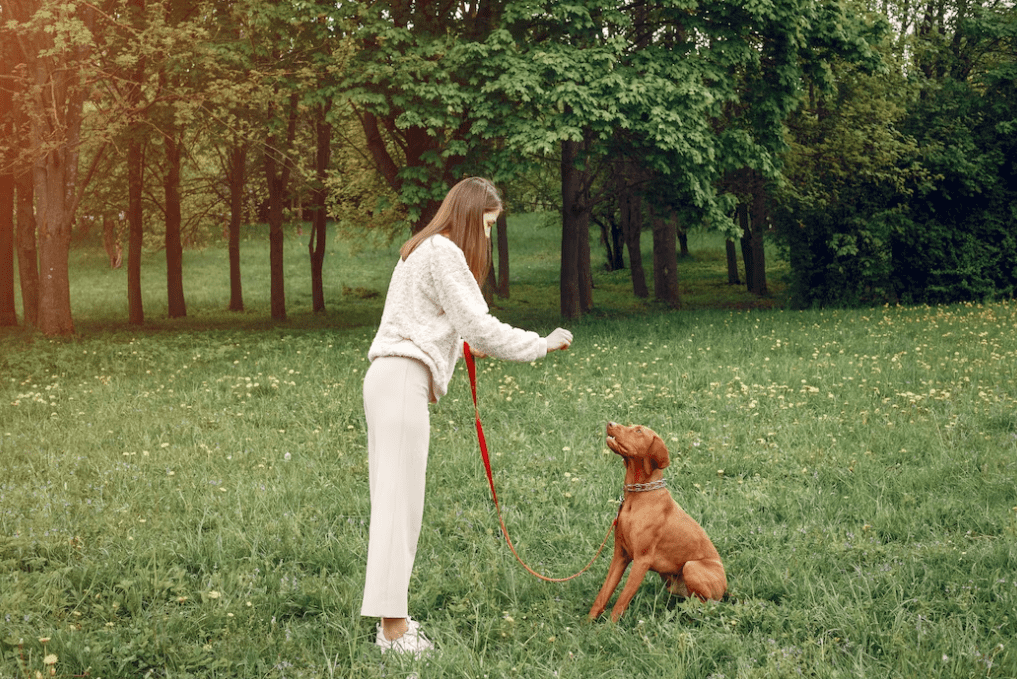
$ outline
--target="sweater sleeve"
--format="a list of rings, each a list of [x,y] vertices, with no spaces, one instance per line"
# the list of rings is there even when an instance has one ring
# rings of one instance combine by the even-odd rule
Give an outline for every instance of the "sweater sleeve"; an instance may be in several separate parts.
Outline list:
[[[544,357],[547,352],[547,341],[535,332],[523,330],[502,322],[489,313],[489,308],[461,250],[451,241],[438,236],[435,245],[435,256],[431,262],[431,274],[438,303],[459,335],[472,346],[488,355],[505,360],[530,361]]]

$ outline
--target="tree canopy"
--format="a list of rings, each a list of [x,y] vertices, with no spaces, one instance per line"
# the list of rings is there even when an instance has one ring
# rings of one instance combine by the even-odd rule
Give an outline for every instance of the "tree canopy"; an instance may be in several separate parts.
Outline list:
[[[66,275],[73,225],[103,222],[112,263],[126,234],[130,321],[144,322],[138,269],[143,248],[166,250],[171,315],[186,315],[181,248],[221,236],[230,240],[231,308],[243,309],[237,236],[243,220],[268,222],[272,262],[272,316],[285,319],[281,258],[287,219],[312,222],[311,277],[316,310],[326,307],[319,283],[325,220],[405,234],[426,225],[450,184],[466,175],[484,175],[527,198],[540,194],[562,215],[561,315],[576,318],[593,306],[589,229],[599,223],[614,267],[627,248],[635,295],[648,295],[637,244],[643,229],[654,232],[654,295],[667,306],[678,307],[676,239],[689,228],[717,228],[742,245],[749,289],[766,295],[763,239],[777,237],[792,264],[795,301],[806,305],[895,299],[933,301],[1012,294],[1017,288],[1014,254],[1015,19],[1011,0],[931,0],[925,4],[828,0],[638,2],[521,0],[328,2],[243,0],[109,0],[99,3],[18,0],[0,5],[2,137],[0,144],[0,260],[19,263],[24,319],[49,335],[74,332]],[[12,278],[0,278],[0,324],[16,322]]]

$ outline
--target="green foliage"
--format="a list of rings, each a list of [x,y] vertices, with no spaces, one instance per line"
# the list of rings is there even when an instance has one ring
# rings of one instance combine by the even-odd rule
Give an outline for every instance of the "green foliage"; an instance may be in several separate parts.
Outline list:
[[[485,173],[499,182],[513,181],[536,160],[556,161],[561,142],[587,140],[592,158],[635,157],[643,169],[657,174],[703,218],[723,223],[731,201],[720,194],[718,183],[726,172],[750,165],[774,177],[783,146],[782,121],[799,103],[802,73],[822,71],[834,55],[872,65],[876,60],[866,41],[867,31],[840,3],[785,0],[774,3],[667,3],[650,7],[622,6],[601,0],[568,3],[521,0],[483,8],[477,15],[433,16],[404,1],[349,7],[358,48],[345,75],[343,90],[355,107],[385,121],[382,133],[395,162],[393,183],[413,222],[428,202],[441,198],[449,180],[467,173]]]
[[[844,202],[824,208],[798,208],[793,212],[782,208],[774,216],[780,227],[780,244],[791,268],[788,296],[792,306],[801,307],[816,305],[824,306],[859,305],[881,303],[894,298],[893,274],[895,261],[889,248],[910,225],[902,216],[899,207],[878,211],[864,201],[876,193],[869,187],[862,187],[870,190],[844,194]]]
[[[1014,227],[1017,222],[1017,136],[1006,133],[1013,123],[1017,95],[1012,77],[1015,62],[1012,51],[1008,58],[990,60],[967,82],[950,79],[926,83],[925,95],[913,109],[908,123],[913,134],[923,141],[923,163],[936,178],[917,197],[909,212],[916,227],[902,239],[898,255],[906,261],[901,288],[905,299],[932,301],[1010,297],[1017,293],[1017,241]],[[1017,45],[1017,19],[987,12],[958,27],[958,34],[974,45]]]
[[[1014,118],[1013,56],[998,48],[1014,44],[1014,18],[975,5],[957,13],[952,43],[935,34],[914,37],[912,56],[898,55],[899,66],[868,76],[839,65],[837,95],[831,98],[821,97],[791,120],[787,183],[778,192],[778,231],[792,268],[792,297],[799,306],[887,301],[931,303],[1010,297],[1017,293],[1017,244],[1012,233],[1017,222],[1014,159],[1017,149],[1013,134],[1006,134]],[[888,62],[899,44],[883,43]]]

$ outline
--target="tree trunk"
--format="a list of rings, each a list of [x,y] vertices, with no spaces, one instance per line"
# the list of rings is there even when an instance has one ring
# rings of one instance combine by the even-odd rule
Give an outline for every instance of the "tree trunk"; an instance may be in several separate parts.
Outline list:
[[[107,215],[103,217],[103,234],[104,248],[107,254],[110,264],[110,269],[119,269],[122,265],[122,248],[117,228],[117,220]]]
[[[19,175],[16,181],[17,195],[17,245],[19,276],[20,281],[24,324],[38,327],[39,284],[39,270],[34,193],[32,174],[28,171]]]
[[[729,285],[738,285],[741,283],[738,270],[736,248],[734,241],[728,237],[725,242],[727,263],[728,281]]]
[[[504,210],[498,217],[496,228],[496,233],[498,256],[498,269],[497,284],[495,289],[497,294],[507,300],[510,296],[509,267],[509,251],[507,231],[507,220]]]
[[[74,326],[71,313],[68,262],[72,221],[79,197],[77,193],[77,169],[83,106],[87,92],[81,72],[89,56],[90,48],[82,46],[72,47],[55,43],[53,35],[44,31],[23,33],[17,42],[22,48],[26,74],[30,82],[24,103],[30,109],[27,153],[32,163],[32,178],[37,206],[37,222],[40,271],[38,294],[38,329],[47,335],[73,334]],[[8,8],[15,20],[26,22],[37,8],[28,3],[15,2],[2,6],[6,19]],[[75,6],[76,16],[82,20],[85,30],[93,30],[96,13],[92,6]]]
[[[427,177],[434,170],[430,167],[432,163],[427,157],[434,155],[440,156],[439,141],[424,128],[420,127],[410,127],[404,131],[406,166],[410,168],[419,168],[418,176]],[[430,198],[420,206],[420,213],[412,226],[412,233],[416,233],[426,227],[436,214],[441,204],[441,199]],[[427,189],[426,178],[423,183],[416,187],[418,191]],[[447,182],[453,178],[445,176]]]
[[[327,211],[327,172],[329,167],[332,130],[331,124],[327,120],[329,104],[319,106],[319,114],[315,124],[317,145],[316,158],[316,185],[313,192],[312,223],[308,246],[309,250],[311,270],[312,302],[312,310],[316,313],[325,311],[325,303],[323,287],[323,267],[326,245]]]
[[[244,307],[242,291],[240,261],[240,250],[239,239],[242,220],[247,148],[246,144],[238,144],[231,149],[229,157],[228,177],[230,194],[230,219],[228,227],[228,241],[230,292],[230,300],[228,310],[233,311],[243,311]]]
[[[405,180],[399,175],[400,165],[393,160],[380,130],[378,118],[373,113],[365,112],[361,115],[361,123],[364,131],[368,149],[379,172],[397,195],[403,194]],[[401,166],[408,168],[426,168],[430,163],[426,158],[438,151],[436,138],[431,136],[424,127],[410,127],[400,131],[405,159]],[[420,212],[411,224],[411,232],[416,233],[425,227],[436,214],[441,202],[436,199],[430,199],[420,206]],[[394,122],[390,119],[385,123],[390,131],[395,129]]]
[[[172,318],[185,317],[187,313],[183,287],[181,228],[182,223],[180,189],[181,150],[176,128],[172,126],[166,133],[164,139],[167,167],[167,172],[164,178],[165,214],[165,241],[167,272],[168,316]]]
[[[633,286],[633,291],[636,297],[646,299],[649,294],[642,262],[641,249],[642,213],[641,198],[633,192],[627,181],[623,181],[621,187],[621,210],[622,228],[629,257],[630,274]]]
[[[679,308],[679,296],[677,266],[677,229],[675,220],[658,217],[651,213],[653,233],[654,298],[664,303],[670,308],[675,309]]]
[[[14,272],[15,254],[15,183],[14,176],[10,174],[0,174],[0,326],[17,326],[18,322],[15,304]]]
[[[760,295],[768,294],[765,266],[765,242],[764,238],[768,220],[765,186],[765,182],[760,172],[753,170],[752,183],[753,198],[751,212],[752,247],[753,253],[753,293]]]
[[[607,271],[616,271],[624,268],[624,238],[614,212],[605,215],[604,220],[596,220],[601,232],[601,242],[605,249],[606,258],[605,267]]]
[[[383,176],[388,184],[398,196],[401,192],[402,182],[398,174],[399,168],[390,156],[379,127],[379,121],[373,113],[365,112],[361,118],[362,127],[365,133],[366,144],[371,154],[378,172]]]
[[[39,202],[37,217],[40,271],[38,327],[46,335],[67,335],[75,333],[71,312],[68,263],[72,219],[73,215],[69,212],[66,191],[69,183],[74,184],[67,176],[69,150],[65,147],[53,150],[36,162],[33,172],[36,192]]]
[[[14,326],[18,324],[15,302],[14,274],[15,254],[15,177],[10,166],[14,156],[15,127],[13,121],[13,88],[8,84],[11,80],[11,67],[16,60],[21,61],[12,54],[13,48],[3,44],[0,48],[0,141],[0,166],[8,169],[0,173],[0,326]]]
[[[563,141],[562,146],[561,173],[562,191],[562,238],[560,292],[560,307],[562,318],[577,319],[592,305],[592,285],[590,273],[589,232],[590,205],[584,187],[587,174],[575,166],[583,144],[573,141]]]
[[[143,245],[143,210],[142,206],[143,188],[144,152],[142,142],[133,137],[128,143],[127,161],[128,165],[128,265],[127,269],[128,301],[128,322],[133,325],[144,325],[144,310],[141,283],[141,257]]]
[[[292,94],[289,99],[287,135],[283,146],[279,147],[279,141],[274,134],[269,134],[266,140],[264,156],[264,165],[269,197],[268,219],[269,223],[271,317],[278,321],[285,321],[287,317],[285,300],[283,210],[285,203],[290,171],[290,165],[287,154],[292,145],[295,135],[296,129],[298,94]]]
[[[286,321],[286,312],[284,278],[284,236],[282,227],[283,221],[283,195],[285,186],[278,173],[271,151],[267,151],[264,159],[269,198],[268,216],[269,230],[270,279],[270,297],[271,317],[278,321]]]
[[[752,244],[752,232],[749,219],[748,206],[744,204],[740,204],[737,209],[737,213],[742,234],[740,241],[745,272],[745,279],[746,287],[749,292],[754,292],[754,286],[753,277],[755,273],[755,267],[753,262],[755,250]]]
[[[575,165],[579,143],[567,140],[562,142],[561,151],[562,233],[560,275],[560,312],[562,317],[569,319],[581,317],[578,283],[578,271],[579,261],[575,233],[577,229],[576,211],[579,192],[579,184],[578,172]]]
[[[578,226],[576,236],[578,240],[577,244],[579,259],[579,276],[581,312],[585,314],[593,308],[593,285],[590,240],[589,234],[590,230],[591,204],[589,177],[584,172],[583,211]]]

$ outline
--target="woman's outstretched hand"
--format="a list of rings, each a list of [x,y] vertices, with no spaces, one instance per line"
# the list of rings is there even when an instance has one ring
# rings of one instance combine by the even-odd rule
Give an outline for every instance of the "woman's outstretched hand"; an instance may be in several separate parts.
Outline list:
[[[562,328],[557,328],[546,337],[548,353],[555,350],[564,350],[568,349],[573,340],[573,336],[571,332]]]

